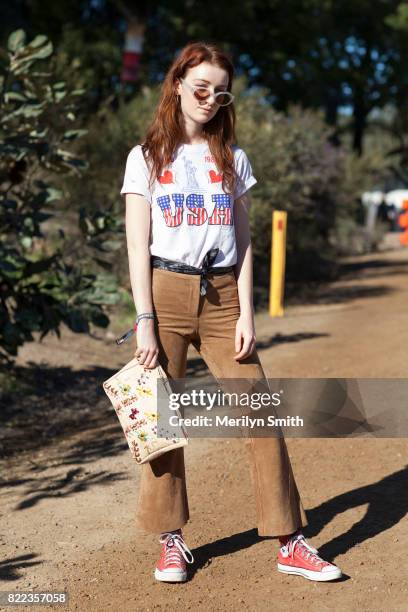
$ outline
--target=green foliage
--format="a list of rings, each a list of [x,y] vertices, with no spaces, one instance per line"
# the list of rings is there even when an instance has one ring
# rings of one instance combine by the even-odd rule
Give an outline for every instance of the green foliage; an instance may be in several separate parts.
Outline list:
[[[84,115],[89,116],[111,95],[117,85],[122,63],[122,33],[113,27],[111,23],[106,23],[98,27],[93,24],[82,24],[66,23],[62,27],[56,50],[55,59],[57,73],[72,86],[83,88],[85,96],[83,99]]]
[[[70,193],[69,205],[70,209],[79,210],[86,202],[86,210],[91,215],[100,208],[109,209],[118,223],[124,220],[124,201],[119,194],[122,183],[127,155],[130,149],[143,139],[146,126],[158,101],[159,93],[158,88],[143,87],[140,93],[129,103],[121,103],[117,110],[112,110],[109,105],[102,106],[87,122],[87,133],[76,145],[77,153],[90,161],[86,181],[79,181],[69,176],[62,177],[61,188]],[[115,273],[121,286],[127,286],[130,291],[128,261],[125,241],[116,253],[115,264]]]
[[[68,89],[64,81],[55,80],[51,55],[53,51],[52,43],[43,35],[36,36],[31,42],[27,42],[25,32],[19,29],[10,35],[7,49],[0,49],[0,149],[1,153],[0,170],[0,361],[11,363],[20,346],[33,339],[33,332],[40,332],[41,339],[52,330],[58,334],[62,322],[76,332],[88,332],[90,323],[104,327],[110,322],[102,306],[116,303],[119,297],[114,276],[107,271],[98,274],[91,263],[95,252],[115,250],[116,245],[110,234],[118,232],[118,222],[111,214],[95,211],[88,216],[83,209],[79,211],[78,232],[89,253],[89,257],[79,261],[76,251],[72,252],[72,239],[58,223],[58,206],[65,198],[56,178],[69,175],[79,180],[89,165],[72,150],[71,143],[86,133],[76,125],[76,116],[83,91],[76,89]]]
[[[289,292],[299,283],[334,278],[336,273],[338,255],[361,250],[360,243],[364,243],[364,231],[360,224],[363,217],[360,200],[363,191],[372,187],[373,179],[377,180],[386,173],[384,155],[366,155],[361,158],[341,147],[330,145],[331,130],[326,124],[320,111],[305,110],[296,105],[290,106],[287,114],[278,112],[264,102],[264,91],[260,90],[247,95],[239,95],[237,104],[239,144],[247,151],[258,183],[252,188],[251,229],[255,261],[254,272],[255,294],[266,295],[261,288],[267,288],[269,283],[271,240],[271,219],[273,210],[284,210],[288,214],[286,275]]]
[[[385,20],[386,24],[393,28],[397,30],[406,31],[408,30],[408,2],[400,2],[396,8],[396,12],[388,16]]]

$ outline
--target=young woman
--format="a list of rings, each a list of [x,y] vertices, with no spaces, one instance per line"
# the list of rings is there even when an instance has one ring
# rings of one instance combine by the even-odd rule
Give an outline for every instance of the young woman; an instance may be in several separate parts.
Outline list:
[[[246,153],[235,144],[235,116],[232,93],[233,67],[229,58],[217,45],[195,42],[183,48],[174,61],[165,78],[159,103],[143,144],[135,145],[128,154],[121,194],[126,194],[126,229],[131,285],[138,317],[136,357],[150,369],[160,362],[170,380],[185,377],[188,345],[193,343],[217,380],[226,378],[266,380],[255,346],[253,299],[252,256],[248,216],[250,204],[248,189],[257,182]],[[340,569],[319,557],[316,549],[306,542],[301,530],[308,523],[294,478],[285,440],[281,437],[243,438],[249,453],[252,481],[254,486],[259,535],[279,537],[278,570],[321,582],[341,577]],[[154,571],[157,581],[183,582],[187,579],[186,563],[195,561],[183,537],[182,528],[189,519],[183,448],[173,450],[142,466],[136,523],[143,531],[160,534],[161,554]]]

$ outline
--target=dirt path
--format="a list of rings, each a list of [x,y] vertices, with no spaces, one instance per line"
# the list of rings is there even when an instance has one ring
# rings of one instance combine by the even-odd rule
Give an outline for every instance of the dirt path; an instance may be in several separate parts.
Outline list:
[[[346,579],[335,583],[314,583],[297,576],[286,576],[276,571],[277,540],[257,537],[254,500],[247,461],[241,440],[194,440],[186,450],[187,474],[191,519],[183,531],[197,561],[189,581],[183,585],[159,584],[152,575],[159,548],[156,536],[137,532],[133,523],[138,491],[138,467],[132,463],[106,399],[101,394],[93,409],[107,415],[103,423],[2,464],[1,496],[2,558],[0,565],[0,590],[68,590],[71,599],[67,609],[84,611],[187,610],[291,610],[304,605],[320,610],[405,611],[408,598],[408,576],[406,560],[408,490],[407,483],[408,445],[407,439],[287,439],[291,461],[310,524],[304,533],[321,553],[341,566]],[[344,278],[320,291],[313,303],[288,307],[282,319],[270,319],[266,312],[257,316],[258,347],[267,374],[272,377],[407,377],[408,347],[408,248],[350,259]],[[131,346],[117,353],[101,331],[93,339],[76,336],[65,330],[61,339],[47,338],[42,345],[27,345],[19,356],[19,363],[52,364],[52,373],[69,373],[71,379],[90,368],[102,375],[130,358]],[[197,355],[191,350],[190,369],[197,371]]]

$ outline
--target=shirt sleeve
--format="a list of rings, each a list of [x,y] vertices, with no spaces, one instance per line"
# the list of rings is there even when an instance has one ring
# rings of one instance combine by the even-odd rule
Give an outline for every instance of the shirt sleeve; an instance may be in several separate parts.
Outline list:
[[[137,145],[132,148],[127,157],[125,170],[122,187],[120,191],[121,195],[128,193],[134,193],[142,195],[151,203],[152,201],[152,197],[148,187],[149,183],[149,170],[143,155],[141,145]]]
[[[234,199],[238,199],[240,197],[251,187],[257,183],[257,179],[253,176],[252,168],[248,157],[243,149],[238,149],[235,159],[237,177],[235,191],[234,195]]]

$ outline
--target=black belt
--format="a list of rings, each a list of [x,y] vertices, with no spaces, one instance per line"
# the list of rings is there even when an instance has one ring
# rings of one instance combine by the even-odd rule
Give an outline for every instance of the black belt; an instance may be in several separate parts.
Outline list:
[[[219,248],[211,248],[206,254],[201,268],[194,267],[183,263],[152,255],[151,260],[152,267],[156,268],[185,273],[186,274],[201,275],[200,286],[200,295],[206,295],[207,287],[208,282],[206,276],[207,273],[212,274],[224,274],[234,270],[234,266],[225,266],[223,267],[211,265],[214,261],[219,251]]]

